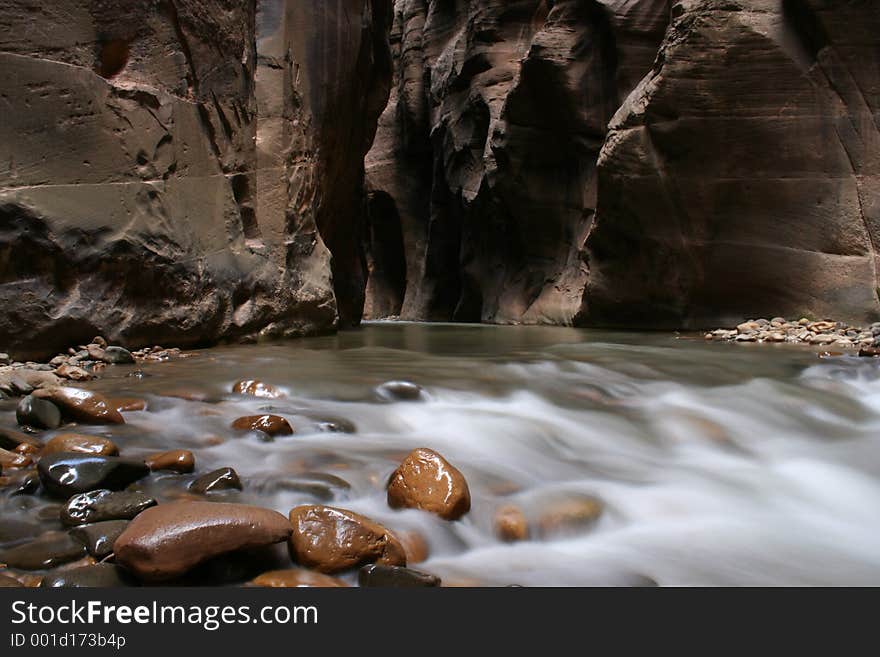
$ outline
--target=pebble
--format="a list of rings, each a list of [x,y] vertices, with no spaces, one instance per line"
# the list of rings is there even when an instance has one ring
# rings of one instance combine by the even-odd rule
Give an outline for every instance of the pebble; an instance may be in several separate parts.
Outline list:
[[[55,374],[63,378],[75,381],[87,381],[92,379],[95,377],[86,370],[77,366],[66,363],[61,365],[54,370]]]
[[[70,453],[78,453],[105,456],[115,456],[119,454],[119,449],[113,442],[108,439],[98,436],[70,433],[56,435],[47,442],[42,452],[43,456],[65,452]]]
[[[49,569],[81,558],[86,555],[86,547],[72,538],[66,532],[54,531],[45,534],[30,542],[0,551],[0,563],[4,563],[9,567],[28,571]]]
[[[33,464],[33,461],[30,456],[2,449],[0,449],[0,471],[8,469],[16,469],[25,468]]]
[[[347,583],[337,578],[324,574],[302,569],[273,570],[258,576],[249,583],[249,586],[271,588],[335,588],[348,587]]]
[[[331,574],[377,562],[388,565],[406,566],[406,554],[400,541],[385,527],[359,514],[338,508],[317,505],[296,507],[290,513],[290,521],[293,527],[289,545],[291,556],[295,562],[305,567]]]
[[[169,580],[184,574],[200,563],[217,556],[235,551],[281,543],[291,535],[291,528],[284,516],[272,510],[245,505],[187,501],[160,505],[138,515],[114,544],[115,560],[142,580],[151,581]]]
[[[741,323],[734,330],[720,329],[707,332],[704,337],[708,340],[747,342],[800,343],[819,346],[832,345],[848,349],[869,346],[880,333],[874,331],[874,324],[869,328],[853,327],[841,322],[836,322],[828,320],[814,321],[805,318],[795,321],[789,321],[781,317],[775,317],[771,320],[757,319]]]
[[[40,588],[112,588],[132,586],[131,578],[125,571],[114,564],[108,563],[84,566],[46,575],[40,584]]]
[[[199,494],[205,494],[227,490],[242,490],[242,484],[238,475],[234,469],[227,467],[213,471],[201,476],[189,485],[189,490],[194,493]]]
[[[56,387],[37,390],[32,394],[36,397],[50,401],[61,409],[64,416],[76,421],[91,424],[124,424],[125,422],[122,416],[104,396],[97,393],[70,387]]]
[[[71,537],[84,545],[91,556],[98,560],[102,560],[112,554],[114,542],[124,531],[129,524],[129,520],[112,520],[97,523],[82,525],[71,529],[69,533]]]
[[[232,424],[232,428],[241,431],[259,431],[273,437],[279,435],[292,435],[294,430],[286,419],[276,415],[258,415],[238,418]]]
[[[54,496],[68,498],[75,494],[101,489],[120,490],[149,474],[149,468],[141,461],[117,457],[67,453],[60,453],[43,457],[38,464],[38,470],[41,482],[48,493]]]
[[[148,456],[145,460],[146,465],[154,472],[159,471],[169,471],[181,474],[185,474],[193,472],[195,467],[195,459],[193,453],[187,450],[175,450],[166,452],[158,453]]]
[[[57,429],[61,424],[62,419],[60,409],[53,402],[38,398],[32,395],[28,395],[21,400],[16,409],[16,418],[20,426],[31,427],[38,429]]]
[[[104,350],[102,357],[98,359],[109,364],[132,364],[136,362],[131,352],[119,346],[107,346]]]
[[[24,588],[24,585],[18,580],[9,576],[0,573],[0,588]]]
[[[495,515],[494,522],[495,533],[498,538],[505,542],[512,542],[528,540],[530,533],[528,522],[523,512],[519,507],[512,505],[508,505],[498,509]]]
[[[141,492],[98,490],[74,496],[63,506],[58,514],[63,524],[70,526],[98,523],[115,520],[130,520],[146,510],[157,505],[157,500]]]
[[[603,505],[601,501],[595,498],[585,498],[564,500],[553,505],[542,514],[538,521],[539,531],[543,538],[559,535],[567,535],[581,531],[595,523],[603,512]]]
[[[426,448],[419,448],[410,453],[391,476],[387,488],[387,500],[390,507],[395,509],[406,508],[420,509],[437,515],[447,520],[457,520],[470,510],[470,492],[464,476],[438,453]]]
[[[415,588],[438,587],[442,583],[439,577],[404,567],[375,564],[370,564],[361,568],[358,574],[358,582],[360,587],[403,588]]]
[[[260,398],[275,399],[283,398],[285,396],[283,392],[275,387],[257,380],[242,380],[233,385],[232,392],[236,394],[247,395]]]
[[[391,402],[402,401],[419,401],[423,400],[424,391],[420,386],[414,383],[405,381],[391,381],[378,386],[375,391],[377,398],[381,401]]]

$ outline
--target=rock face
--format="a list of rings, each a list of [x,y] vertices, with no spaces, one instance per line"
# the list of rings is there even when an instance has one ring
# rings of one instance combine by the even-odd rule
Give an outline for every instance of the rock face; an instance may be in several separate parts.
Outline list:
[[[368,315],[535,323],[539,322],[685,328],[736,324],[750,316],[830,316],[859,323],[878,317],[876,243],[880,236],[880,70],[875,66],[880,4],[818,0],[557,0],[455,2],[396,0],[393,33],[395,87],[366,164],[370,199]]]
[[[0,37],[0,97],[3,101],[0,178],[0,279],[6,303],[0,322],[0,343],[18,357],[48,354],[79,338],[83,343],[96,333],[129,346],[160,342],[186,344],[224,337],[296,334],[332,329],[338,321],[331,274],[330,245],[342,306],[359,319],[358,296],[364,288],[358,226],[363,208],[363,162],[388,93],[390,70],[387,37],[390,0],[365,0],[328,3],[323,0],[164,0],[146,3],[76,0],[49,6],[36,0],[0,0],[5,29]]]

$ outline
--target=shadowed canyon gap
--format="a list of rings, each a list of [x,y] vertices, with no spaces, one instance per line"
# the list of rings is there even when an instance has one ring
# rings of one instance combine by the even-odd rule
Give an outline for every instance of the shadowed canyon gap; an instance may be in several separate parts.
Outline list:
[[[158,0],[132,4],[114,0],[0,0],[5,27],[0,36],[0,156],[0,275],[5,311],[0,318],[0,345],[18,355],[45,354],[98,333],[133,346],[159,342],[194,344],[225,338],[323,332],[365,317],[698,328],[763,315],[814,315],[862,322],[879,315],[876,244],[880,236],[880,51],[880,6],[868,0],[328,0]]]

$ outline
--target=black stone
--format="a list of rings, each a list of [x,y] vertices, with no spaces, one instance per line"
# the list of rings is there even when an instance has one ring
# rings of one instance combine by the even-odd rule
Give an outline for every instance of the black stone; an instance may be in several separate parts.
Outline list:
[[[67,498],[76,494],[101,489],[120,490],[132,483],[148,475],[150,471],[143,461],[106,456],[66,453],[59,453],[42,458],[37,466],[42,484],[51,495]]]
[[[91,556],[98,560],[102,560],[113,553],[113,544],[129,524],[129,520],[113,520],[80,526],[70,530],[70,536],[84,545]]]
[[[361,587],[404,588],[412,588],[439,587],[442,581],[436,576],[403,567],[371,564],[362,568],[358,574],[358,582]]]
[[[49,569],[84,557],[87,552],[84,546],[64,532],[49,532],[30,542],[0,551],[0,562],[4,563],[13,568],[24,570],[40,570]]]
[[[130,575],[114,564],[107,563],[76,568],[45,576],[40,584],[41,588],[109,588],[133,586],[134,582]]]
[[[16,410],[16,418],[20,426],[27,426],[39,429],[57,429],[61,424],[61,413],[58,407],[49,401],[28,395],[21,400]]]
[[[157,504],[156,500],[146,494],[138,492],[115,492],[108,490],[98,490],[73,496],[62,508],[59,515],[62,523],[68,526],[72,526],[96,523],[114,520],[130,520],[145,510]]]
[[[231,468],[221,468],[201,476],[190,484],[189,490],[195,493],[202,494],[218,491],[235,489],[242,490],[242,484],[235,470]]]
[[[404,381],[391,381],[383,384],[376,388],[376,395],[379,400],[388,402],[401,401],[419,401],[423,399],[423,389],[416,384]]]
[[[15,487],[10,494],[11,496],[28,495],[33,495],[39,490],[40,484],[39,474],[33,472],[29,472],[20,479],[15,482]]]
[[[136,362],[131,352],[121,347],[115,346],[109,346],[105,348],[102,360],[107,363],[114,364],[132,364]]]

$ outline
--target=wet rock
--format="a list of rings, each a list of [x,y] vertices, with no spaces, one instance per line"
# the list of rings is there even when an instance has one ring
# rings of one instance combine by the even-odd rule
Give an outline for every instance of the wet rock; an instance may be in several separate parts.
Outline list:
[[[247,395],[260,398],[275,399],[281,398],[285,396],[282,391],[271,385],[255,380],[242,380],[233,385],[232,392],[236,394]]]
[[[117,562],[133,572],[138,578],[149,581],[163,581],[182,575],[197,565],[211,558],[234,551],[270,545],[284,541],[290,536],[291,526],[280,513],[266,509],[244,505],[203,502],[176,502],[151,508],[139,515],[116,541],[114,547]]]
[[[145,400],[138,398],[113,398],[111,401],[111,406],[121,413],[126,412],[131,412],[144,411],[147,407],[147,403]]]
[[[255,587],[278,588],[329,588],[348,587],[347,583],[340,579],[323,574],[303,569],[274,570],[263,574],[252,580],[249,585]]]
[[[94,378],[93,374],[82,368],[68,363],[65,363],[55,369],[55,374],[63,378],[75,381],[87,381]]]
[[[34,392],[34,396],[51,402],[60,408],[64,416],[73,420],[89,424],[125,424],[122,416],[104,396],[97,393],[70,387],[55,387],[41,389]]]
[[[544,537],[575,534],[593,525],[599,518],[603,511],[603,505],[601,501],[595,498],[584,498],[568,499],[556,503],[542,513],[538,521],[539,533]]]
[[[389,506],[393,508],[416,508],[433,513],[447,520],[455,520],[467,513],[470,509],[470,495],[467,483],[463,475],[439,454],[430,449],[420,448],[410,453],[392,475],[387,486],[387,498]]]
[[[353,434],[357,432],[356,425],[351,421],[341,418],[323,418],[318,420],[317,421],[317,427],[320,431],[330,433],[338,433]]]
[[[43,531],[40,525],[30,521],[0,517],[0,545],[6,545],[18,543],[36,538]]]
[[[53,402],[38,398],[32,395],[28,395],[21,400],[16,409],[16,418],[20,426],[31,427],[38,429],[57,429],[61,424],[61,411]]]
[[[109,364],[132,364],[136,362],[130,351],[118,346],[108,346],[103,350],[103,354],[101,358],[95,360],[101,360]]]
[[[408,565],[426,561],[430,555],[430,548],[425,538],[419,532],[413,531],[404,531],[396,534],[404,548]]]
[[[119,454],[119,449],[113,442],[108,439],[98,436],[70,433],[55,436],[45,444],[43,456],[60,453],[78,453],[102,456],[115,456]]]
[[[190,484],[189,489],[192,492],[198,494],[205,494],[227,490],[242,490],[242,484],[238,475],[234,469],[227,467],[213,471],[201,476]]]
[[[148,456],[145,460],[146,465],[154,472],[159,471],[169,471],[184,474],[193,472],[195,465],[195,459],[193,453],[187,450],[175,450],[171,451],[159,453]]]
[[[35,451],[39,451],[44,447],[43,442],[36,438],[15,430],[0,428],[0,448],[6,449],[12,451],[16,451],[23,446],[31,446]]]
[[[18,580],[4,574],[0,574],[0,588],[24,588],[24,585]]]
[[[868,346],[864,346],[860,348],[858,356],[863,357],[876,357],[880,356],[880,347]]]
[[[0,449],[0,471],[11,469],[25,468],[33,464],[33,461],[30,456],[2,449]]]
[[[106,563],[75,568],[54,573],[44,576],[40,588],[108,588],[127,587],[133,585],[132,579],[125,571],[114,564]]]
[[[97,560],[101,560],[112,554],[114,541],[124,532],[130,520],[111,520],[92,524],[82,525],[71,529],[69,533],[71,537],[85,546],[89,554]]]
[[[423,389],[418,385],[414,383],[405,381],[391,381],[383,384],[377,387],[375,391],[378,399],[382,401],[392,402],[397,401],[421,401],[423,398]]]
[[[28,571],[48,569],[82,558],[86,553],[86,548],[64,532],[49,532],[30,542],[0,551],[0,563],[4,563],[9,567]]]
[[[280,435],[292,435],[294,430],[286,419],[276,415],[257,415],[238,418],[232,423],[232,428],[241,431],[257,431],[262,432],[272,437]]]
[[[41,459],[38,465],[38,470],[42,484],[51,495],[68,498],[76,494],[101,489],[120,490],[149,474],[149,468],[141,461],[116,457],[66,453],[48,455]]]
[[[291,557],[300,565],[326,573],[335,573],[371,563],[406,566],[406,556],[403,546],[389,530],[368,518],[350,511],[326,506],[301,506],[293,509],[289,515],[293,530],[289,542]]]
[[[494,527],[496,535],[500,540],[507,542],[523,541],[529,539],[529,528],[527,519],[520,508],[512,505],[507,505],[497,510],[494,520]]]
[[[14,479],[10,496],[31,495],[35,494],[39,490],[40,484],[39,474],[35,471],[28,471],[19,478]]]
[[[405,588],[414,588],[437,587],[442,583],[439,577],[404,567],[375,564],[370,564],[361,568],[358,574],[358,582],[360,587]]]
[[[118,492],[107,490],[98,490],[77,495],[73,497],[63,506],[58,514],[63,524],[70,526],[80,525],[115,520],[130,520],[149,508],[156,506],[157,500],[143,493],[126,491]]]

